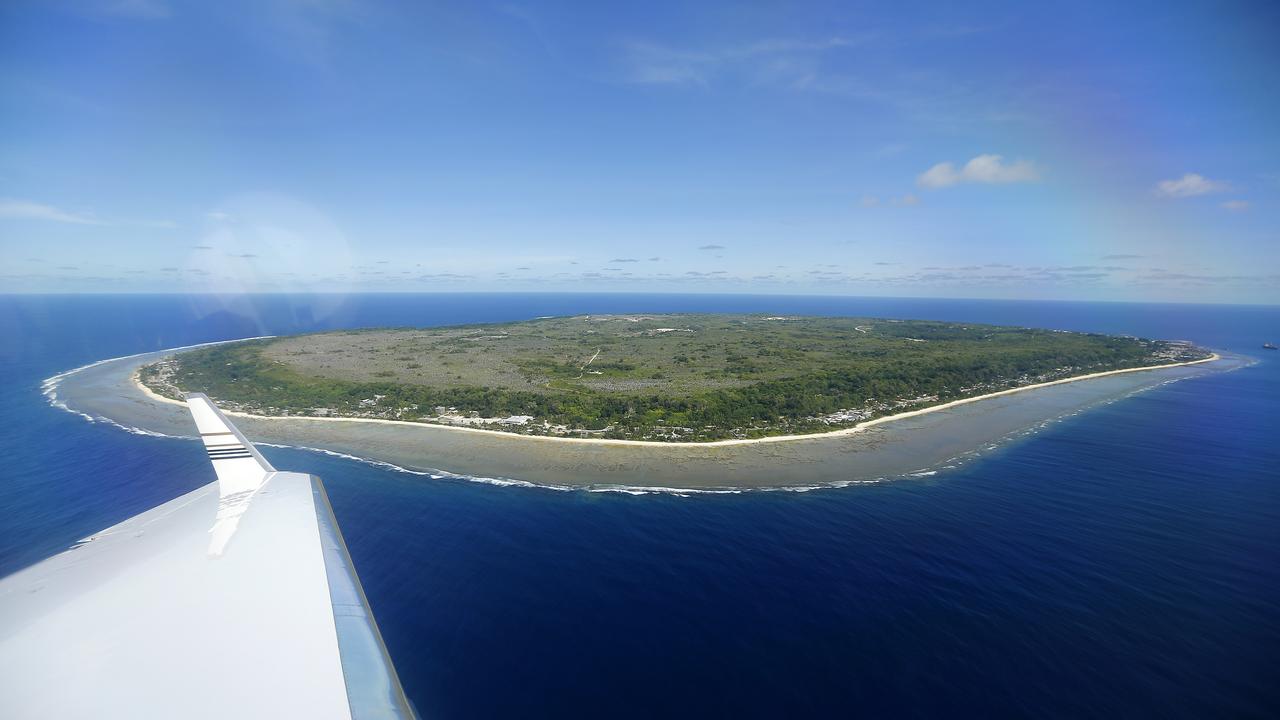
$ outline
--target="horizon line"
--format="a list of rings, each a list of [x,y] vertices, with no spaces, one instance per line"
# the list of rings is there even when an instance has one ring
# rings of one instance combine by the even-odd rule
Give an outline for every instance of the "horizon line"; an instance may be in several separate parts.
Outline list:
[[[839,298],[854,299],[944,301],[974,301],[1004,303],[1062,303],[1079,304],[1220,306],[1280,308],[1280,303],[1251,303],[1216,301],[1135,300],[1028,298],[1009,298],[965,296],[859,295],[808,293],[682,292],[554,291],[519,291],[515,290],[473,291],[457,290],[443,291],[423,290],[419,291],[360,291],[356,292],[312,291],[199,292],[141,291],[97,291],[75,292],[34,291],[0,292],[0,297],[83,297],[90,296],[141,297],[209,297],[224,298],[247,297],[332,296],[415,296],[428,295],[451,296],[463,295],[482,296],[504,295],[517,296],[627,296],[672,297],[690,296],[713,297]]]

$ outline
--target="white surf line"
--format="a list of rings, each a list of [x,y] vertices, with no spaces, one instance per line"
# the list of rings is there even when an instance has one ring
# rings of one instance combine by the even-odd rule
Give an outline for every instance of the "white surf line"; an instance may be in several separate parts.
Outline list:
[[[410,475],[426,477],[432,480],[456,480],[502,487],[513,487],[561,492],[613,493],[637,496],[657,494],[684,497],[696,495],[733,495],[747,493],[787,492],[798,493],[820,490],[843,489],[851,486],[877,484],[900,478],[916,478],[937,474],[937,470],[918,471],[869,479],[839,480],[816,484],[790,485],[679,487],[592,483],[579,485],[536,482],[504,477],[492,477],[461,474],[442,470],[432,471],[411,469],[385,461],[361,457],[323,448],[263,442],[258,442],[254,445],[308,451]]]
[[[295,416],[267,416],[223,409],[224,414],[258,420],[389,424],[446,431],[478,433],[526,440],[597,445],[710,448],[830,438],[851,435],[878,425],[953,408],[958,406],[1027,391],[1075,382],[1123,374],[1195,365],[1220,360],[1221,356],[1214,352],[1206,359],[1106,371],[1022,386],[865,421],[848,428],[821,433],[773,436],[700,442],[684,441],[670,442],[596,438],[582,438],[530,435],[497,430],[378,418],[321,417]],[[161,396],[142,384],[138,369],[131,378],[135,386],[153,401],[183,405],[183,402]]]
[[[157,353],[164,354],[230,343],[274,338],[274,334],[228,340],[207,342],[154,351],[149,351],[113,358],[104,359],[62,372],[45,379],[41,383],[42,392],[52,405],[61,409],[81,415],[92,421],[94,419],[83,413],[72,410],[57,398],[57,390],[63,380],[68,377],[94,367],[108,363],[136,358]]]
[[[477,476],[443,470],[415,470],[386,461],[362,457],[319,447],[261,442],[254,444],[314,452],[406,474],[428,477],[433,480],[455,480],[506,487],[514,487],[562,492],[579,491],[594,493],[613,493],[637,496],[652,495],[666,495],[686,498],[696,495],[722,495],[763,492],[805,493],[810,491],[840,489],[860,485],[877,484],[896,479],[929,477],[944,469],[955,468],[983,454],[982,448],[956,456],[929,468],[869,479],[841,480],[802,485],[720,486],[689,488],[598,483],[571,485],[535,482],[510,478]],[[274,337],[272,335],[236,340],[218,341],[126,356],[99,361],[59,374],[45,381],[50,383],[85,369],[116,360],[124,360],[151,354],[163,354],[212,345]],[[470,428],[460,428],[402,421],[383,421],[376,419],[362,419],[369,422],[385,422],[422,427],[434,427],[447,430],[469,430],[523,438],[559,440],[583,440],[571,438],[550,438]],[[188,439],[125,426],[108,418],[94,418],[70,409],[60,403],[52,403],[62,409],[83,416],[91,422],[101,420],[131,433],[174,439]],[[1046,385],[1104,375],[1209,362],[1221,358],[1216,354],[1206,359],[1144,368],[1135,368],[1055,381]],[[993,449],[1011,439],[1043,428],[1067,417],[1080,414],[1084,410],[1077,410],[1066,415],[1044,421],[1028,431],[1014,433],[987,447]],[[185,407],[185,403],[157,395],[141,384],[136,370],[131,379],[147,395],[155,400]],[[649,441],[609,441],[672,446],[677,443],[657,443]],[[240,416],[270,420],[285,418],[236,413]],[[851,428],[822,435],[839,435],[859,428]],[[361,421],[361,418],[328,418],[332,420]],[[1172,383],[1185,378],[1172,378],[1160,384]],[[684,445],[702,446],[711,443],[680,443]],[[973,402],[988,396],[966,399]],[[818,435],[792,436],[801,439]],[[300,419],[327,420],[323,418],[304,418]],[[1014,390],[1033,389],[1028,386]]]
[[[746,493],[804,493],[823,490],[837,490],[864,485],[873,485],[897,480],[916,479],[935,476],[941,472],[957,468],[1017,439],[1037,433],[1063,420],[1083,414],[1090,406],[1045,420],[1030,428],[1011,432],[993,443],[960,454],[925,468],[872,478],[828,481],[815,484],[687,487],[631,485],[610,483],[562,484],[529,481],[512,478],[480,476],[441,470],[412,469],[383,460],[368,458],[319,447],[262,442],[255,445],[313,452],[391,471],[438,480],[452,480],[497,486],[563,492],[611,493],[634,496],[663,495],[687,498],[697,495],[734,495]],[[127,431],[175,439],[192,439],[159,434],[128,427],[110,420],[106,421]],[[1101,404],[1109,404],[1152,389],[1146,387],[1136,389],[1123,396],[1104,400]],[[1184,377],[1165,380],[1155,388],[1188,379]]]

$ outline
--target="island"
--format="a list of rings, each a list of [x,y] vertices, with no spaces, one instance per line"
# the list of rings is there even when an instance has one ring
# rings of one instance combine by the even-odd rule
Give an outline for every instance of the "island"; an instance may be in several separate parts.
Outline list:
[[[185,392],[202,391],[232,412],[279,418],[351,418],[439,425],[548,437],[665,443],[706,443],[810,435],[851,429],[872,421],[1035,386],[1112,373],[1201,362],[1213,354],[1190,343],[1088,333],[918,320],[719,314],[627,314],[544,318],[499,324],[341,331],[255,340],[193,349],[141,366],[136,378],[149,392],[175,400]]]

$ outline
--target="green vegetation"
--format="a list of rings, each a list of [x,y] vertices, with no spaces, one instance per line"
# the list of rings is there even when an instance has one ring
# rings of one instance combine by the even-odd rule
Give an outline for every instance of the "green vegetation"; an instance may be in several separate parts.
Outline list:
[[[639,315],[554,318],[508,324],[337,332],[248,342],[193,350],[143,369],[142,380],[158,392],[202,391],[230,407],[266,414],[363,416],[492,427],[526,433],[661,440],[703,440],[826,431],[878,416],[1023,385],[1094,372],[1196,359],[1208,353],[1184,344],[1091,334],[924,321],[731,315]]]

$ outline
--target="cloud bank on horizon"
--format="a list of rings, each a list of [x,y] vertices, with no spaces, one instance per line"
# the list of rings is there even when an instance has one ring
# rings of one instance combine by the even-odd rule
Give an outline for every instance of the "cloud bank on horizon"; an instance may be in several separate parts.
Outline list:
[[[1089,2],[1054,8],[999,2],[900,9],[821,4],[743,9],[736,3],[652,3],[636,9],[576,1],[499,5],[267,0],[190,4],[153,0],[94,0],[78,3],[8,3],[0,15],[0,292],[152,291],[167,292],[529,290],[806,293],[1280,303],[1280,75],[1280,6],[1268,3],[1141,5]]]

